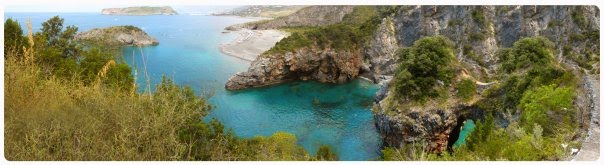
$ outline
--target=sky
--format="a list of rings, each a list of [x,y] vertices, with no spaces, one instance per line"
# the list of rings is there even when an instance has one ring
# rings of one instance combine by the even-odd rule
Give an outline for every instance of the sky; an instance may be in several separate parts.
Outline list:
[[[104,8],[138,6],[161,6],[170,5],[178,10],[178,6],[201,5],[206,5],[204,9],[219,8],[225,8],[225,6],[256,5],[294,5],[341,4],[372,5],[378,4],[388,4],[392,5],[397,4],[401,5],[410,4],[416,5],[421,4],[461,5],[492,4],[523,4],[528,5],[532,4],[549,5],[588,4],[597,4],[598,0],[544,0],[540,1],[514,0],[494,0],[490,1],[478,0],[449,0],[445,1],[439,0],[332,0],[328,1],[324,0],[81,0],[77,1],[71,0],[0,0],[0,5],[4,8],[5,12],[97,12]]]

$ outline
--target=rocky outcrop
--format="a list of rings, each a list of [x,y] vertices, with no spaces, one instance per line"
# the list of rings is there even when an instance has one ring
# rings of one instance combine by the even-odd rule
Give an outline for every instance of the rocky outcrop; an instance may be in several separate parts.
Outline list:
[[[142,6],[138,7],[117,8],[110,8],[102,9],[101,14],[106,15],[158,15],[175,15],[179,14],[171,7],[169,6],[157,7]]]
[[[314,80],[327,83],[342,83],[356,78],[362,65],[362,58],[360,52],[356,52],[328,49],[319,49],[315,47],[299,49],[293,52],[289,52],[284,54],[265,54],[260,56],[252,62],[250,67],[247,72],[240,72],[230,78],[225,85],[226,89],[232,90],[236,90],[253,87],[258,87],[271,85],[293,80]]]
[[[240,24],[227,27],[226,29],[235,29],[244,28],[258,30],[273,29],[277,29],[283,27],[308,26],[319,26],[333,24],[341,22],[346,14],[351,13],[353,10],[354,6],[325,6],[321,5],[319,6],[311,6],[303,8],[294,13],[284,17],[280,17],[270,20],[261,21],[243,24]]]
[[[121,46],[130,45],[139,45],[143,46],[150,45],[158,45],[159,43],[156,39],[150,36],[145,32],[138,27],[130,26],[112,26],[114,27],[101,28],[97,28],[87,31],[76,34],[75,39],[80,41],[89,42],[100,43],[106,45],[117,45]]]
[[[397,67],[396,61],[398,60],[398,56],[396,56],[396,52],[399,48],[398,42],[396,38],[395,27],[392,17],[388,17],[383,19],[382,23],[378,27],[369,45],[364,50],[364,56],[367,61],[366,66],[368,69],[367,73],[372,74],[368,77],[375,82],[379,82],[384,80],[393,75]]]

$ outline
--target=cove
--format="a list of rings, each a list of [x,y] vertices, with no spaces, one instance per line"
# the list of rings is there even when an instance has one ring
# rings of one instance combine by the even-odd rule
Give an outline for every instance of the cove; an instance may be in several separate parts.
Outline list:
[[[215,118],[222,122],[227,129],[233,129],[235,135],[245,138],[257,136],[268,136],[279,131],[288,132],[296,135],[299,144],[311,154],[315,154],[320,145],[328,145],[333,148],[341,160],[371,160],[380,158],[381,140],[375,126],[371,105],[378,86],[367,81],[358,79],[344,84],[324,84],[311,81],[297,81],[274,86],[238,91],[226,91],[224,85],[230,76],[247,69],[249,62],[222,54],[219,50],[219,45],[235,39],[235,34],[222,33],[224,27],[235,24],[252,21],[248,18],[190,15],[165,16],[161,15],[149,16],[124,16],[102,15],[95,13],[5,13],[5,18],[13,18],[18,20],[23,29],[27,29],[25,21],[30,17],[34,31],[39,31],[41,23],[56,15],[65,19],[65,25],[76,25],[81,32],[94,28],[121,25],[133,25],[141,28],[160,42],[158,46],[142,47],[142,54],[136,47],[127,47],[122,50],[123,60],[137,70],[137,85],[141,93],[147,85],[143,71],[145,67],[150,79],[151,87],[160,82],[162,75],[172,79],[178,84],[190,86],[198,95],[213,93],[209,100],[214,107],[211,114],[204,120]]]
[[[466,144],[466,140],[468,135],[474,130],[475,126],[475,124],[473,120],[469,119],[467,120],[465,120],[459,134],[459,138],[457,139],[453,145],[453,147],[457,148],[461,146],[462,145]]]

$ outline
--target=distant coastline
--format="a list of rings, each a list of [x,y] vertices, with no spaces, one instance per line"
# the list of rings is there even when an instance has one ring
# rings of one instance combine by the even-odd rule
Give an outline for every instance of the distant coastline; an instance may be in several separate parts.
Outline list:
[[[137,7],[115,8],[108,8],[102,9],[101,14],[106,15],[135,15],[139,16],[152,15],[178,15],[178,13],[172,7],[168,6],[158,7],[143,6],[139,6]]]

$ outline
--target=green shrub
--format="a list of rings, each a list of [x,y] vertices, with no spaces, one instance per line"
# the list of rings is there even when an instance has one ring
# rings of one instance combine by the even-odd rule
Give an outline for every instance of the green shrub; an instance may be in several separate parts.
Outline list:
[[[579,7],[572,11],[571,16],[574,23],[578,26],[583,29],[587,28],[588,23],[586,18],[585,17],[583,10]]]
[[[500,50],[499,54],[502,65],[502,69],[506,72],[511,72],[521,68],[527,68],[533,66],[545,66],[550,65],[553,61],[553,50],[554,46],[553,43],[546,38],[542,37],[527,37],[520,40],[514,43],[512,48]]]
[[[553,19],[555,20],[550,20],[548,23],[548,27],[562,26],[563,25],[561,21],[559,20],[557,20]]]
[[[484,33],[486,32],[472,32],[469,37],[470,41],[476,42],[477,41],[484,41],[487,37],[488,36]]]
[[[477,63],[481,66],[486,66],[486,64],[483,57],[478,55],[473,51],[471,46],[469,45],[464,45],[462,51],[462,53]]]
[[[463,21],[459,19],[452,19],[448,21],[448,26],[459,26],[463,25]]]
[[[457,92],[457,96],[461,98],[464,101],[468,101],[476,94],[476,90],[477,88],[475,82],[469,79],[464,79],[457,84],[456,88]]]
[[[484,14],[484,10],[483,8],[478,6],[478,7],[474,8],[476,9],[472,11],[471,14],[472,19],[480,26],[483,28],[485,28],[487,26],[488,22]]]
[[[431,37],[425,37],[418,40],[414,43],[412,47],[398,51],[401,61],[397,69],[394,79],[394,88],[400,96],[419,101],[425,100],[430,97],[435,97],[439,96],[438,89],[438,81],[442,82],[444,86],[449,85],[454,75],[452,63],[454,57],[453,55],[452,42],[444,36],[433,36]]]
[[[530,90],[523,94],[519,106],[522,110],[521,121],[522,127],[532,130],[535,123],[543,126],[544,134],[552,136],[556,135],[557,133],[571,131],[575,112],[573,106],[574,90],[569,87],[557,87],[553,84],[539,87],[533,90]]]

